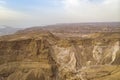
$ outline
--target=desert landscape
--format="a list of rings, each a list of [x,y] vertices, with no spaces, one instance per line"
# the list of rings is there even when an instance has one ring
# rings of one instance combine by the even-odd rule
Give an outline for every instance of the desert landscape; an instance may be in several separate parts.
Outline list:
[[[0,80],[120,80],[120,22],[102,22],[100,23],[75,23],[59,24],[43,26],[39,26],[23,29],[25,30],[19,30],[12,34],[0,36]]]
[[[120,80],[120,0],[0,0],[0,80]]]

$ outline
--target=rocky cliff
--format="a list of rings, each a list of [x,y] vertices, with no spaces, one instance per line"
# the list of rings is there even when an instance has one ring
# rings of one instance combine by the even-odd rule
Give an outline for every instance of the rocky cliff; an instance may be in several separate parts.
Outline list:
[[[24,37],[21,35],[17,35],[20,37],[18,38],[14,38],[10,36],[10,38],[9,39],[5,39],[0,41],[0,80],[2,79],[3,80],[54,80],[56,78],[56,74],[57,68],[55,62],[52,57],[51,53],[51,47],[48,41],[43,37],[46,37],[47,33],[43,34],[45,35],[41,35],[37,38],[33,38],[28,36],[29,37]]]
[[[101,65],[101,67],[105,66],[104,67],[109,65],[109,67],[116,66],[116,65],[119,66],[120,62],[120,39],[118,38],[107,38],[107,35],[106,38],[84,39],[80,40],[75,39],[75,40],[70,39],[65,42],[59,43],[58,41],[58,44],[54,46],[53,47],[55,54],[54,52],[56,62],[59,64],[59,68],[58,68],[61,76],[69,80],[97,80],[93,78],[93,79],[88,77],[87,79],[87,76],[92,75],[87,72],[83,72],[89,68],[91,69],[91,67],[98,67],[98,71]],[[100,75],[104,75],[104,71],[103,69],[103,74],[101,71]],[[93,75],[97,74],[97,72],[94,72]],[[99,78],[101,79],[97,79],[99,80],[104,80],[104,77],[103,79]],[[110,73],[109,71],[105,71],[105,72]],[[114,80],[120,79],[120,78],[118,78]],[[98,75],[97,75],[95,76],[100,76]],[[85,78],[82,77],[85,76]],[[94,68],[93,69],[94,71]],[[101,70],[102,72],[102,69]]]
[[[120,74],[120,34],[119,32],[103,33],[93,33],[86,36],[88,37],[80,38],[72,37],[66,38],[62,38],[58,36],[53,35],[51,32],[45,31],[39,32],[22,33],[6,36],[4,36],[0,37],[0,80],[119,80],[120,78],[119,76]]]

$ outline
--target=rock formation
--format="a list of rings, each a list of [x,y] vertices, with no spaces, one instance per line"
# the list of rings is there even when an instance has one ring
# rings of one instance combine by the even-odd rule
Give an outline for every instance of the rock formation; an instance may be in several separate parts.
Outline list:
[[[42,30],[43,31],[34,31],[27,33],[27,32],[12,34],[14,35],[2,36],[0,38],[0,80],[119,80],[120,78],[119,76],[120,74],[120,32],[113,32],[105,33],[107,32],[93,33],[87,34],[87,36],[83,38],[77,37],[62,37],[54,35],[52,32]]]

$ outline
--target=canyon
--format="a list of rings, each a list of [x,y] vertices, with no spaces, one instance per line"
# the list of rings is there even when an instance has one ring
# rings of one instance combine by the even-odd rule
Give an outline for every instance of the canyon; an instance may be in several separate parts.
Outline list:
[[[120,24],[114,24],[110,27],[106,24],[102,24],[102,27],[97,27],[95,26],[99,24],[81,24],[77,24],[76,28],[74,23],[74,25],[70,26],[71,24],[67,25],[64,24],[60,25],[53,25],[45,27],[38,27],[30,28],[16,32],[15,34],[2,36],[0,38],[0,80],[120,80],[119,74],[120,76]],[[62,26],[64,27],[59,27]]]

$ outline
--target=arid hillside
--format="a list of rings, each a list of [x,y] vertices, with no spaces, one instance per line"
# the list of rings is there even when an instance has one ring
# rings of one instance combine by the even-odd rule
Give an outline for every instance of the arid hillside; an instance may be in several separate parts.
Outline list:
[[[24,29],[26,30],[21,30],[16,33],[24,33],[35,32],[48,31],[52,33],[57,36],[64,37],[81,37],[85,36],[85,34],[93,33],[104,32],[120,32],[120,22],[113,22],[109,23],[108,21],[108,23],[102,22],[104,23],[100,22],[102,23],[77,23],[63,24],[50,25],[46,26],[40,26]]]
[[[11,35],[3,36],[0,37],[0,80],[120,80],[120,76],[119,78],[120,72],[120,28],[119,24],[111,23],[112,24],[108,26],[104,23],[105,24],[99,24],[92,23],[91,26],[87,24],[84,24],[84,26],[75,27],[73,26],[78,24],[71,25],[73,24],[58,25],[54,26],[53,25],[40,28],[36,27],[37,28],[31,28],[19,31],[15,34]],[[59,27],[62,26],[64,27]]]

